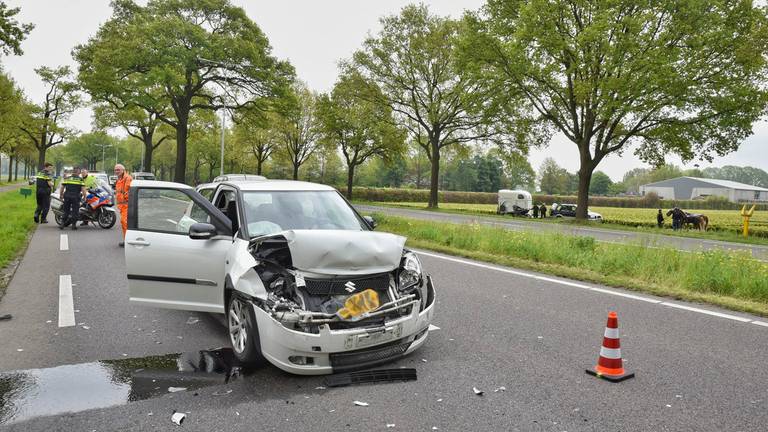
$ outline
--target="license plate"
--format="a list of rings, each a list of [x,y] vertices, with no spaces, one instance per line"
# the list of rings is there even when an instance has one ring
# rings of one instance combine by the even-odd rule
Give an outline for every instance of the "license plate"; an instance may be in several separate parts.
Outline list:
[[[357,335],[357,340],[355,346],[359,348],[382,343],[399,338],[402,334],[402,325],[398,324],[398,325],[384,329],[384,330],[376,332],[370,332],[366,334]]]
[[[379,300],[377,292],[371,289],[367,289],[363,291],[350,296],[345,300],[344,307],[338,310],[337,315],[344,320],[354,320],[358,319],[363,315],[376,309],[380,306]]]

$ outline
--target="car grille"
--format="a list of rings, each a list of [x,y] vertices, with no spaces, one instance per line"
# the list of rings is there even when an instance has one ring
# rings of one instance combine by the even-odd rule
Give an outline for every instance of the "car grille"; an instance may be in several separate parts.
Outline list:
[[[305,278],[306,290],[310,295],[346,295],[350,294],[345,285],[349,282],[355,283],[355,290],[350,292],[359,292],[368,289],[372,289],[378,292],[385,291],[389,288],[390,277],[388,273],[383,274],[354,278],[316,279]]]
[[[335,372],[340,372],[370,367],[374,365],[393,360],[403,355],[409,347],[411,342],[402,343],[400,340],[395,342],[361,350],[330,354],[330,362]]]

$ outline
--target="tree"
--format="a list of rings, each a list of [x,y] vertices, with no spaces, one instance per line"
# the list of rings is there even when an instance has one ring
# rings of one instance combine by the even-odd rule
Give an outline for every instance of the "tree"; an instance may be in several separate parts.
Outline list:
[[[761,187],[768,187],[768,173],[760,168],[748,167],[742,167],[727,165],[720,168],[712,167],[704,168],[702,177],[717,179],[729,180]]]
[[[88,43],[75,48],[74,54],[80,64],[79,77],[85,88],[98,100],[114,99],[122,101],[126,107],[137,106],[155,114],[159,120],[174,128],[176,132],[176,157],[174,181],[185,181],[190,116],[196,110],[238,109],[246,107],[265,110],[274,98],[282,94],[293,75],[293,67],[271,56],[271,48],[265,35],[241,8],[232,6],[228,0],[155,0],[142,7],[129,0],[115,0],[113,17],[105,23]],[[170,106],[170,113],[158,111],[158,106]]]
[[[589,186],[593,171],[608,154],[623,152],[633,145],[641,159],[659,165],[669,153],[676,153],[686,161],[695,157],[707,160],[737,149],[741,141],[751,134],[751,125],[763,114],[767,99],[764,82],[767,33],[765,10],[749,1],[728,1],[703,0],[684,2],[645,0],[619,0],[610,2],[590,0],[567,0],[556,2],[544,0],[522,1],[489,0],[480,14],[468,14],[467,21],[476,41],[473,52],[477,61],[492,68],[497,81],[524,93],[541,117],[576,145],[580,156],[577,218],[586,219]]]
[[[539,171],[540,190],[546,194],[554,194],[558,195],[567,194],[569,190],[569,174],[566,169],[559,166],[553,158],[547,158],[543,161]]]
[[[380,96],[376,102],[388,105],[394,113],[399,124],[408,129],[412,140],[424,150],[431,164],[429,208],[438,207],[438,191],[441,151],[449,146],[476,141],[491,140],[511,145],[520,152],[530,143],[528,130],[516,121],[524,117],[518,108],[523,104],[508,103],[503,106],[495,102],[497,96],[503,95],[510,99],[514,96],[473,73],[472,64],[462,64],[457,48],[461,30],[461,24],[447,18],[431,15],[425,5],[404,7],[399,15],[381,18],[382,29],[377,36],[370,36],[364,42],[362,49],[354,53],[352,63],[348,65],[381,89]],[[376,92],[369,92],[367,96],[375,96]]]
[[[117,140],[104,132],[95,132],[82,134],[70,140],[64,147],[67,160],[79,166],[83,166],[91,170],[95,170],[97,162],[102,159],[103,151],[102,146],[112,148],[117,144]],[[114,150],[111,150],[107,155],[114,155]]]
[[[107,129],[113,127],[120,127],[130,136],[140,141],[143,146],[143,157],[140,170],[151,172],[153,155],[154,151],[171,136],[164,134],[156,141],[155,136],[162,124],[157,113],[153,111],[148,111],[136,106],[119,108],[115,105],[106,102],[94,106],[94,117],[97,129]]]
[[[298,81],[293,85],[293,97],[291,102],[284,105],[281,109],[281,114],[277,128],[283,144],[282,150],[289,159],[293,170],[293,179],[298,180],[299,169],[319,147],[320,142],[319,138],[320,132],[317,116],[317,95],[308,88],[305,83]]]
[[[356,74],[343,74],[336,83],[330,95],[321,95],[318,105],[319,126],[322,132],[341,152],[347,165],[347,198],[351,200],[355,169],[372,157],[393,158],[404,151],[404,133],[393,125],[392,113],[387,105],[374,103],[371,99],[361,98],[360,93],[367,91],[378,91],[375,85],[364,82],[362,77]]]
[[[256,162],[256,171],[258,175],[262,175],[264,163],[271,157],[278,145],[278,136],[274,126],[279,120],[276,113],[268,113],[266,114],[249,110],[243,110],[238,117],[235,117],[234,133],[237,140],[243,143],[254,157]]]
[[[29,23],[25,24],[21,24],[14,18],[19,12],[21,8],[8,8],[5,2],[0,1],[0,50],[4,55],[8,55],[12,53],[18,56],[22,55],[21,43],[34,28],[34,24]]]
[[[71,135],[72,131],[64,126],[72,113],[79,107],[81,102],[78,85],[71,78],[71,70],[67,65],[53,69],[46,67],[40,67],[35,70],[47,88],[44,100],[41,105],[29,105],[30,113],[25,123],[20,128],[30,139],[38,152],[38,169],[42,170],[47,149],[63,142],[65,138]]]
[[[613,183],[609,176],[601,171],[595,171],[592,176],[589,189],[589,193],[595,195],[606,195],[608,194]]]

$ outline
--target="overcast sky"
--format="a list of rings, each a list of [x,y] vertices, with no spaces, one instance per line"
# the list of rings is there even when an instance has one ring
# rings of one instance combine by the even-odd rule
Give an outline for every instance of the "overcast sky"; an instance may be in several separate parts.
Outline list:
[[[315,90],[324,92],[330,90],[337,76],[337,61],[348,57],[359,47],[368,32],[375,33],[379,28],[378,17],[397,13],[403,6],[413,2],[404,0],[282,0],[278,1],[232,0],[236,4],[244,7],[248,14],[266,33],[277,57],[290,60],[297,70],[297,74]],[[21,22],[33,22],[36,27],[22,45],[25,54],[20,57],[7,57],[3,59],[4,66],[25,91],[29,98],[39,103],[45,93],[33,69],[41,65],[54,66],[68,64],[76,68],[70,52],[75,45],[85,42],[111,14],[108,0],[6,0],[9,6],[22,8],[19,18]],[[737,152],[714,161],[713,165],[749,165],[768,170],[768,123],[762,122],[755,125],[754,135],[745,141]],[[562,166],[573,172],[578,169],[578,153],[574,145],[558,134],[546,149],[532,150],[529,160],[534,168],[538,168],[544,158],[551,156]],[[618,181],[628,169],[645,165],[628,151],[622,156],[610,156],[597,167]],[[435,0],[426,2],[433,13],[458,17],[466,9],[478,9],[485,0]],[[72,117],[71,124],[83,131],[91,130],[91,111],[83,108]],[[697,163],[704,167],[711,164],[693,161],[687,167]],[[680,164],[680,160],[672,158],[669,162]]]

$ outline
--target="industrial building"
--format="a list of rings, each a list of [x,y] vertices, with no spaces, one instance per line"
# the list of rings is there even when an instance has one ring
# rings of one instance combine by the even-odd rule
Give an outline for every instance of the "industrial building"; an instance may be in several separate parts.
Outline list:
[[[749,202],[768,202],[768,189],[751,185],[726,180],[690,177],[679,177],[639,186],[641,195],[651,192],[656,193],[661,199],[677,200],[703,199],[710,196],[718,196],[723,197],[734,203]]]

